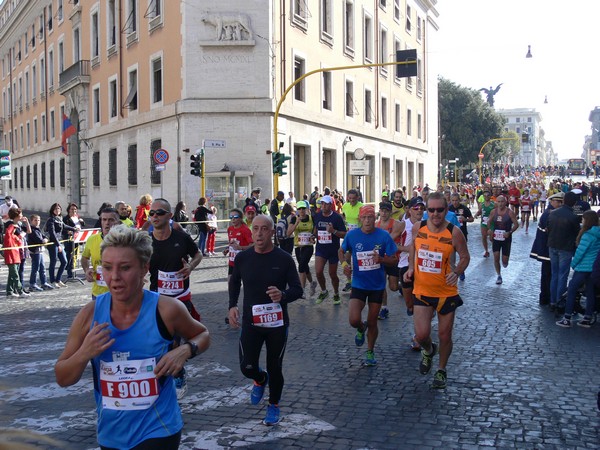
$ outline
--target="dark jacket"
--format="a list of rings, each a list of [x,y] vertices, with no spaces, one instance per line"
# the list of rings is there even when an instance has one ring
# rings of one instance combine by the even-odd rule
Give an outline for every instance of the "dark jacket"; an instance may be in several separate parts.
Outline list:
[[[580,229],[579,219],[571,207],[564,205],[550,213],[548,219],[548,247],[560,250],[574,252],[576,248],[575,242]]]
[[[31,233],[27,235],[27,241],[28,245],[36,245],[29,248],[30,254],[36,254],[41,253],[43,248],[41,245],[44,244],[44,237],[40,228],[31,225]]]
[[[547,223],[550,212],[554,210],[550,204],[544,211],[539,220],[535,239],[530,253],[530,257],[536,259],[541,262],[549,261],[548,236]]]
[[[47,233],[49,241],[50,242],[56,245],[60,245],[60,240],[62,236],[63,231],[76,231],[76,228],[65,224],[64,223],[61,216],[50,216],[45,225],[45,232]]]
[[[208,214],[213,213],[206,206],[202,205],[195,210],[194,215],[194,221],[199,222],[203,222],[197,224],[200,232],[204,233],[208,233],[208,223],[207,225],[208,218]]]

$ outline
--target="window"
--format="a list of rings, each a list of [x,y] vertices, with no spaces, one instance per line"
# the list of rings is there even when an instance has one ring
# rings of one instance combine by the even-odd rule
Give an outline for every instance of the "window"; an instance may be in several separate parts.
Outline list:
[[[29,73],[27,70],[25,73],[25,104],[27,108],[29,106],[30,90],[30,84],[29,86],[30,81],[29,77]]]
[[[37,189],[38,187],[38,164],[34,164],[33,167],[33,185],[34,189]]]
[[[152,103],[157,103],[162,102],[163,98],[162,85],[162,58],[153,59],[151,65],[152,69]]]
[[[331,111],[332,109],[332,76],[331,72],[322,72],[323,86],[323,96],[322,103],[323,109]]]
[[[38,84],[37,75],[37,69],[35,64],[33,64],[32,67],[32,100],[35,102],[37,95],[37,82]]]
[[[59,74],[63,72],[65,68],[64,63],[64,44],[61,40],[58,44],[58,66]]]
[[[52,110],[50,112],[50,137],[51,139],[55,139],[55,112],[56,111]]]
[[[417,17],[417,33],[416,37],[419,42],[422,40],[423,27],[423,23],[424,21],[419,17]]]
[[[99,42],[100,38],[99,31],[99,27],[98,12],[96,11],[92,14],[91,21],[91,52],[92,58],[99,58]]]
[[[151,168],[150,175],[151,183],[156,185],[161,183],[161,172],[155,169],[155,163],[153,157],[154,152],[162,147],[162,139],[158,139],[151,142],[150,155],[150,162]]]
[[[294,80],[297,80],[302,77],[305,73],[305,60],[298,56],[294,56]],[[305,102],[305,80],[303,80],[294,86],[294,96],[295,100],[301,101]]]
[[[400,0],[394,0],[394,18],[396,21],[400,21],[401,16],[400,9]]]
[[[38,144],[38,123],[37,118],[34,118],[33,121],[33,130],[34,140],[34,144]]]
[[[527,119],[527,123],[532,123],[532,117],[528,117]]]
[[[93,152],[92,159],[92,183],[94,187],[99,187],[100,185],[100,152],[96,151],[97,152]]]
[[[18,171],[16,167],[13,172],[14,184],[15,188],[17,188],[18,184]]]
[[[385,10],[385,9],[387,5],[387,0],[379,0],[379,4],[381,8]]]
[[[23,82],[21,77],[19,77],[18,82],[18,97],[19,109],[22,110],[23,106]]]
[[[30,122],[27,122],[26,125],[26,130],[27,146],[28,148],[31,147],[31,126]]]
[[[133,111],[138,109],[137,81],[137,68],[129,71],[128,75],[129,81],[128,79],[129,92],[126,100],[124,103],[124,107],[129,109]]]
[[[125,30],[127,34],[131,34],[137,32],[137,0],[127,0],[127,18],[125,26]]]
[[[401,130],[401,107],[400,105],[396,103],[395,106],[395,126],[394,131],[396,132],[400,132]]]
[[[24,36],[24,40],[25,44],[24,51],[25,56],[29,55],[28,54],[29,43],[28,34],[28,30],[26,30]]]
[[[24,189],[24,169],[21,165],[20,170],[20,188],[23,189]]]
[[[60,21],[64,20],[63,19],[63,0],[58,0],[57,3],[57,19]]]
[[[345,84],[345,113],[347,117],[354,117],[354,113],[353,92],[353,82],[347,80]]]
[[[418,139],[422,139],[422,116],[421,114],[417,114],[417,137]]]
[[[518,116],[516,119],[516,123],[520,123],[521,120]]]
[[[107,13],[108,17],[107,24],[108,29],[107,34],[108,54],[110,55],[116,51],[116,41],[117,37],[116,28],[117,27],[116,20],[116,0],[108,0],[108,4]]]
[[[117,117],[117,102],[118,98],[117,91],[117,79],[113,79],[109,81],[109,98],[110,118],[114,118]]]
[[[519,134],[521,133],[521,131],[520,127],[516,127],[516,133]]]
[[[332,0],[321,0],[321,38],[327,42],[332,43],[333,39]]]
[[[406,8],[406,17],[405,28],[408,33],[410,34],[412,25],[411,24],[411,8],[407,3]]]
[[[49,89],[53,89],[54,85],[54,52],[55,51],[51,50],[48,53],[48,81]]]
[[[42,57],[40,57],[40,92],[41,96],[44,96],[46,89],[46,72],[45,59]]]
[[[364,33],[364,41],[363,46],[364,58],[366,62],[371,63],[373,60],[373,30],[372,19],[369,15],[365,14],[364,19],[364,25],[363,29]]]
[[[20,125],[20,136],[21,150],[24,150],[25,143],[24,136],[24,130],[23,125]]]
[[[353,0],[346,0],[345,4],[344,19],[344,49],[346,54],[353,56],[354,54],[354,9]]]
[[[76,27],[73,31],[73,59],[74,63],[80,61],[81,57],[81,42],[80,29]]]
[[[53,10],[52,5],[51,3],[48,7],[48,28],[49,32],[52,32],[53,28]]]
[[[162,25],[163,21],[162,14],[162,0],[150,0],[148,8],[145,13],[144,17],[150,19],[149,24],[149,31],[152,32],[156,28]]]
[[[47,125],[46,116],[47,115],[43,114],[41,116],[41,136],[42,142],[45,142],[47,139]]]
[[[93,121],[96,125],[100,123],[100,89],[101,88],[97,87],[93,89]]]
[[[59,175],[60,187],[63,188],[66,186],[66,160],[65,158],[61,158],[59,162]]]
[[[292,0],[292,22],[296,25],[300,26],[301,28],[306,29],[307,27],[307,20],[309,13],[308,11],[307,0]]]
[[[407,120],[406,124],[407,128],[407,135],[410,136],[412,135],[412,128],[411,124],[412,120],[412,111],[409,109],[407,109]]]
[[[367,89],[365,89],[365,94],[364,105],[365,109],[364,114],[365,118],[365,122],[370,123],[372,123],[372,94],[371,90]]]
[[[46,188],[46,163],[42,161],[40,169],[41,179],[41,188]]]
[[[31,42],[32,50],[35,50],[36,44],[36,32],[35,25],[32,25],[31,33],[32,35]]]
[[[388,121],[387,120],[388,116],[387,105],[387,98],[385,97],[381,97],[381,127],[387,129],[388,125]]]
[[[109,173],[109,186],[117,186],[117,149],[112,147],[109,151],[109,163],[108,167]]]
[[[40,40],[41,42],[44,38],[45,33],[44,14],[41,14],[39,18],[39,34]]]
[[[379,57],[380,63],[384,63],[388,62],[388,57],[387,34],[387,29],[380,24],[380,53]],[[381,69],[381,75],[386,75],[388,71],[387,66],[383,66],[379,69]]]
[[[128,162],[128,185],[137,185],[137,144],[130,144],[128,147],[128,156],[127,154]]]
[[[55,188],[55,161],[53,160],[51,161],[50,162],[49,170],[50,172],[50,186],[51,188]]]

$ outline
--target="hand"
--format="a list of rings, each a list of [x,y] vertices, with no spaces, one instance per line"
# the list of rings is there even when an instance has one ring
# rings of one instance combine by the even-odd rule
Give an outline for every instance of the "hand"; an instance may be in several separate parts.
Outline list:
[[[58,247],[58,253],[62,253],[63,249],[63,248],[60,244]]]
[[[92,267],[90,267],[86,270],[85,271],[85,275],[86,281],[91,282],[95,281],[94,280],[94,272]]]
[[[328,223],[326,228],[328,232],[333,234],[334,232],[335,231],[333,226],[332,223]]]
[[[378,264],[382,262],[383,258],[379,253],[379,251],[377,250],[373,250],[372,254],[373,262],[376,264]]]
[[[182,277],[182,279],[188,279],[190,275],[192,270],[191,268],[191,264],[187,262],[183,257],[182,260],[183,268],[176,272],[177,275]]]
[[[114,344],[115,339],[111,337],[110,330],[108,329],[109,325],[107,322],[100,324],[94,322],[93,326],[86,336],[80,349],[82,351],[86,354],[86,359],[92,359],[100,354]]]
[[[164,355],[162,357],[156,366],[154,372],[157,378],[164,376],[175,376],[181,371],[190,354],[190,347],[187,345],[180,345]]]
[[[239,323],[239,310],[237,306],[236,306],[229,309],[229,314],[228,314],[230,326],[235,329],[239,328],[240,324]]]
[[[283,297],[283,295],[282,291],[278,288],[274,286],[269,286],[266,292],[267,294],[270,298],[272,302],[277,303],[281,301]]]
[[[408,283],[412,281],[413,279],[414,273],[414,269],[410,269],[406,271],[403,277],[403,280]]]
[[[347,277],[350,277],[352,273],[352,267],[349,263],[347,266],[346,264],[343,268],[344,275]]]
[[[459,275],[452,271],[452,272],[447,273],[445,279],[446,277],[446,284],[450,286],[453,286],[457,284],[459,277]]]

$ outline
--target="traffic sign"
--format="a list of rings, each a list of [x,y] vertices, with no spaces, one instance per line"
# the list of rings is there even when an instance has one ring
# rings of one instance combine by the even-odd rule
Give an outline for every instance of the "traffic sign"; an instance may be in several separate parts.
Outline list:
[[[349,174],[358,176],[369,175],[369,160],[349,160]]]
[[[226,141],[224,140],[204,140],[203,143],[203,147],[206,148],[226,148]]]
[[[166,167],[164,164],[156,164],[155,166],[155,170],[158,172],[164,171]]]
[[[167,150],[161,149],[156,149],[153,154],[153,158],[156,164],[165,164],[169,159],[169,154]]]
[[[479,159],[483,159],[484,158],[484,154],[483,153],[479,153],[478,155]]]

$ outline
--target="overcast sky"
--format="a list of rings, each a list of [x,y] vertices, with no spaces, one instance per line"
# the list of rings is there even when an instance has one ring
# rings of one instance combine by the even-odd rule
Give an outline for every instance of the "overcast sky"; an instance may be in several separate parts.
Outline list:
[[[546,0],[438,0],[440,30],[430,44],[430,58],[434,58],[440,75],[463,86],[478,89],[504,83],[495,97],[495,108],[534,108],[542,114],[542,125],[559,158],[580,157],[586,136],[591,134],[590,111],[600,104],[600,0],[572,0],[566,3]],[[533,58],[525,59],[530,44]],[[547,95],[548,103],[543,103]]]

